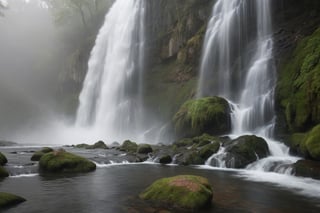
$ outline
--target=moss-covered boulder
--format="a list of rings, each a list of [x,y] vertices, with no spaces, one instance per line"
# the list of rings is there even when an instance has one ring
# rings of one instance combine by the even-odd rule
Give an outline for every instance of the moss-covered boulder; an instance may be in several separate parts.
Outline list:
[[[212,142],[214,143],[211,143],[201,147],[199,151],[199,155],[201,158],[206,160],[207,159],[213,155],[213,154],[217,153],[220,147],[220,143],[216,142]]]
[[[40,170],[44,172],[65,173],[91,172],[92,171],[96,170],[96,165],[92,162],[84,158],[71,153],[69,153],[63,150],[59,150],[49,153],[48,153],[42,156],[40,160],[39,165]]]
[[[88,146],[84,148],[89,149],[108,149],[108,147],[103,141],[100,141],[96,142],[96,143],[92,145],[88,145]]]
[[[31,161],[39,161],[42,156],[47,153],[49,153],[55,151],[51,148],[49,147],[45,147],[43,148],[39,151],[35,152],[31,157]]]
[[[77,148],[82,149],[86,149],[91,145],[83,143],[82,144],[78,144],[74,146]]]
[[[132,153],[135,153],[136,152],[138,147],[137,143],[130,141],[131,140],[127,140],[125,141],[124,141],[122,145],[120,147],[120,151],[124,151]]]
[[[267,157],[269,154],[269,150],[268,145],[264,139],[263,138],[252,135],[245,135],[247,136],[242,136],[233,140],[227,144],[226,150],[227,154],[226,161],[226,166],[230,168],[244,168],[249,164],[259,159]]]
[[[306,160],[300,160],[294,164],[293,165],[293,171],[296,176],[306,177],[310,177],[316,179],[320,179],[320,163],[316,161]]]
[[[181,106],[179,110],[175,115],[173,119],[174,124],[176,133],[178,137],[191,137],[203,134],[204,133],[209,133],[215,135],[220,135],[229,132],[231,128],[230,115],[230,108],[228,103],[225,99],[218,97],[207,97],[202,99],[192,100],[188,101]]]
[[[310,36],[300,41],[295,51],[280,71],[277,85],[276,94],[277,105],[281,107],[279,111],[284,115],[288,127],[291,132],[302,132],[307,130],[313,126],[320,123],[320,55],[320,28]]]
[[[16,195],[11,194],[3,192],[0,192],[0,209],[8,208],[21,203],[26,201],[27,200],[23,198]]]
[[[186,209],[194,210],[199,209],[211,203],[213,194],[212,189],[207,179],[199,176],[185,175],[181,175],[179,176],[164,178],[156,181],[150,186],[142,193],[140,194],[140,198],[146,200],[150,200],[160,205],[168,205],[172,207],[176,207]]]
[[[8,161],[5,155],[0,152],[0,166],[1,166],[5,165]]]
[[[172,159],[170,155],[164,155],[165,156],[161,156],[159,159],[159,163],[162,164],[170,164],[172,161]]]
[[[0,178],[4,178],[9,176],[9,174],[5,169],[5,167],[4,169],[1,165],[0,168]]]
[[[152,147],[148,144],[140,144],[137,149],[137,153],[142,154],[147,154],[153,152],[153,151]]]
[[[193,145],[194,143],[192,138],[184,138],[179,140],[175,142],[174,141],[174,145],[178,147],[184,147],[188,146],[188,147]]]

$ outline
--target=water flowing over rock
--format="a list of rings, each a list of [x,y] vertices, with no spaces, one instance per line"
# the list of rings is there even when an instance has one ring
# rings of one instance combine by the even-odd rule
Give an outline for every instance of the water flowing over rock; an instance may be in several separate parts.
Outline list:
[[[217,95],[229,100],[232,110],[231,116],[232,126],[232,135],[236,136],[248,134],[254,134],[265,138],[268,144],[270,152],[272,156],[257,163],[249,169],[260,169],[268,171],[270,167],[269,163],[274,164],[275,161],[282,161],[287,157],[291,163],[295,163],[296,158],[290,158],[288,154],[288,148],[276,141],[272,140],[275,122],[274,99],[274,92],[276,80],[274,60],[273,57],[273,44],[271,14],[271,1],[252,1],[234,0],[228,1],[220,0],[215,3],[212,14],[212,16],[208,24],[202,56],[200,79],[197,93],[198,97]],[[222,162],[225,157],[224,146],[211,160],[219,162],[218,165],[225,167],[225,162]]]
[[[143,113],[142,100],[143,83],[142,79],[144,68],[144,49],[145,35],[144,31],[145,11],[145,0],[117,0],[114,4],[105,18],[105,22],[98,35],[88,64],[88,72],[84,82],[80,97],[80,103],[77,114],[76,125],[90,128],[103,138],[112,138],[120,141],[129,138],[135,138],[141,128],[142,118]]]

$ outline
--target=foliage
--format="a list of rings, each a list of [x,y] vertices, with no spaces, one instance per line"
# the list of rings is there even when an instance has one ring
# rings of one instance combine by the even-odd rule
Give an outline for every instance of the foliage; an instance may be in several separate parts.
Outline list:
[[[199,176],[185,175],[182,175],[173,177],[160,179],[155,182],[142,193],[140,194],[140,198],[147,200],[153,200],[151,201],[172,205],[170,206],[189,209],[198,209],[210,203],[213,195],[211,187],[207,179]]]
[[[305,131],[320,122],[320,54],[320,28],[310,36],[301,41],[298,45],[291,58],[287,62],[281,72],[279,77],[277,89],[277,99],[281,106],[284,110],[287,123],[291,132],[301,131]]]

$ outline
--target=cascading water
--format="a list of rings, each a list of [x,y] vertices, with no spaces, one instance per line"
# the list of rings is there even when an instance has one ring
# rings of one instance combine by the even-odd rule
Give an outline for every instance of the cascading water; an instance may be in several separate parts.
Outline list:
[[[85,126],[93,131],[103,139],[123,140],[129,138],[135,140],[142,125],[142,113],[143,107],[142,100],[144,62],[145,24],[145,0],[117,0],[112,7],[106,16],[104,25],[100,30],[98,35],[88,63],[88,70],[79,99],[80,103],[77,111],[76,126]]]
[[[272,140],[275,121],[274,102],[274,91],[276,79],[275,68],[273,61],[273,43],[271,22],[270,1],[266,0],[247,1],[243,0],[218,0],[214,6],[213,13],[209,23],[205,38],[204,50],[202,56],[200,80],[198,88],[198,97],[210,95],[219,95],[229,100],[232,111],[232,137],[247,134],[254,134],[265,138],[268,144],[271,156],[265,159],[260,160],[248,166],[249,169],[269,171],[274,171],[286,173],[289,165],[298,159],[289,156],[289,149],[284,145],[276,141]],[[221,166],[226,165],[222,162],[225,155],[221,149],[220,151],[209,159],[208,163],[215,161],[215,166]],[[255,28],[249,28],[245,26],[254,18],[251,17],[255,17]],[[212,83],[207,79],[213,79]]]

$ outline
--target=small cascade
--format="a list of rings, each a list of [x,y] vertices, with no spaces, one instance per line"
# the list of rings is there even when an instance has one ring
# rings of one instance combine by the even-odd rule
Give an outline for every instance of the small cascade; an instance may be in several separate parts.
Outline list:
[[[229,101],[231,109],[232,131],[230,137],[235,138],[242,135],[256,135],[264,138],[268,144],[271,156],[263,159],[259,159],[254,163],[248,166],[247,169],[265,171],[270,171],[289,174],[292,171],[290,165],[299,159],[289,155],[289,148],[277,141],[273,140],[275,122],[276,118],[274,108],[274,92],[276,80],[276,71],[273,58],[273,45],[271,15],[271,0],[262,1],[258,0],[253,1],[237,0],[218,0],[215,4],[213,9],[212,16],[208,25],[202,56],[200,79],[198,87],[198,97],[217,95],[223,97]],[[208,165],[219,167],[232,167],[232,162],[226,162],[227,156],[225,152],[225,148],[221,148],[218,153],[214,154],[207,162]]]
[[[109,11],[105,18],[105,22],[100,30],[90,57],[88,65],[88,70],[79,99],[80,103],[78,108],[76,120],[76,126],[89,128],[102,139],[111,139],[121,141],[125,139],[137,139],[143,125],[143,100],[142,96],[143,90],[143,85],[145,33],[145,10],[146,5],[144,0],[117,0]]]

